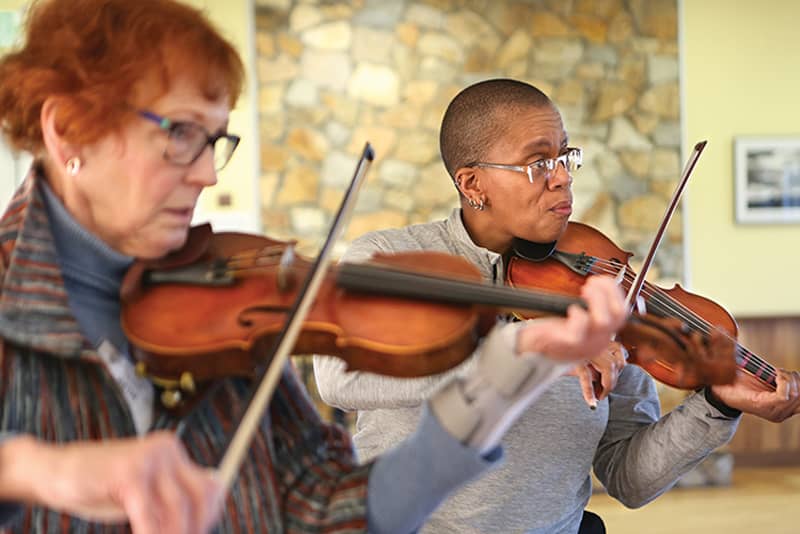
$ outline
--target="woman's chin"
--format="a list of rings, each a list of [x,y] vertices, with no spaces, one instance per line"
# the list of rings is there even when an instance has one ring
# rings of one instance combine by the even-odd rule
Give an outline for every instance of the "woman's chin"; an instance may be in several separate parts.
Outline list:
[[[188,231],[183,231],[170,239],[162,243],[157,252],[160,253],[155,257],[160,257],[181,249],[187,241]]]
[[[122,252],[128,255],[144,260],[152,260],[161,258],[181,248],[187,242],[188,230],[169,232],[152,239],[141,241],[131,246],[129,250]]]
[[[563,228],[559,227],[560,228],[545,229],[541,229],[535,232],[527,232],[517,236],[517,237],[536,243],[551,243],[557,241],[563,233]]]

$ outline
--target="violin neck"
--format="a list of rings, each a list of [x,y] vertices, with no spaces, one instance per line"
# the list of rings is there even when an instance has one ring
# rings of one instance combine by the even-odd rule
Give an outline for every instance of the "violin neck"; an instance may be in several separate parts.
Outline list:
[[[557,315],[565,315],[569,305],[578,305],[585,308],[585,302],[581,299],[540,292],[529,291],[477,282],[446,278],[438,276],[408,272],[395,268],[370,264],[345,264],[340,265],[337,277],[337,285],[349,291],[410,298],[459,305],[481,305],[523,311],[534,311]]]
[[[773,390],[777,388],[775,367],[737,342],[735,348],[735,354],[737,366]]]

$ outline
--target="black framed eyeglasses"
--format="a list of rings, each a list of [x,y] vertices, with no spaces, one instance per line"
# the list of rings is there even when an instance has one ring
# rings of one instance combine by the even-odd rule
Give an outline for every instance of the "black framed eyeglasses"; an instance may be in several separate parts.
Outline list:
[[[542,179],[549,180],[556,171],[558,164],[562,164],[569,173],[577,171],[582,166],[583,154],[582,149],[577,147],[567,147],[564,153],[554,158],[541,159],[526,165],[512,165],[491,163],[475,162],[466,165],[466,167],[493,168],[521,172],[527,174],[530,183],[534,183],[535,179]]]
[[[190,165],[198,159],[207,146],[211,146],[213,154],[215,170],[219,171],[227,164],[240,141],[240,136],[227,133],[210,134],[204,127],[196,123],[188,121],[175,121],[146,110],[138,110],[140,116],[155,123],[168,134],[168,140],[163,155],[166,160],[177,165]]]

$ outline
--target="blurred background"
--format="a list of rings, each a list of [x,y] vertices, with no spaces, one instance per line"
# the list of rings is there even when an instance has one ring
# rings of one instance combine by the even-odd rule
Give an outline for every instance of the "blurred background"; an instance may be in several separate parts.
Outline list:
[[[737,199],[756,196],[763,185],[746,179],[791,171],[747,167],[777,160],[736,153],[736,139],[756,139],[769,157],[771,144],[800,145],[800,109],[795,103],[800,90],[800,42],[796,38],[800,4],[792,0],[729,3],[724,0],[357,0],[349,2],[302,0],[185,0],[204,9],[240,50],[248,69],[248,84],[229,127],[244,138],[216,188],[205,193],[195,219],[212,221],[216,229],[239,229],[297,241],[301,253],[315,255],[365,142],[370,140],[378,153],[338,253],[353,238],[367,231],[444,218],[457,203],[457,195],[438,156],[438,129],[445,106],[459,90],[473,82],[496,76],[526,80],[548,93],[561,110],[572,145],[584,147],[584,167],[574,176],[575,219],[596,226],[620,247],[634,253],[634,269],[647,250],[691,148],[702,138],[709,141],[660,249],[648,280],[668,289],[677,283],[726,307],[738,319],[741,344],[777,366],[800,369],[800,283],[789,276],[800,259],[800,223],[796,206],[755,209],[745,217],[736,216]],[[733,442],[684,479],[680,486],[641,510],[629,511],[598,491],[589,506],[605,518],[610,532],[748,532],[761,527],[776,532],[798,532],[791,510],[800,493],[800,421],[773,424],[745,416]],[[0,200],[5,202],[27,169],[29,157],[13,153],[0,142]],[[0,0],[0,53],[14,45],[26,1]],[[678,404],[684,393],[661,388],[664,411]],[[307,357],[297,357],[298,366],[315,392]],[[796,158],[776,158],[796,167]],[[338,417],[321,404],[327,418]]]

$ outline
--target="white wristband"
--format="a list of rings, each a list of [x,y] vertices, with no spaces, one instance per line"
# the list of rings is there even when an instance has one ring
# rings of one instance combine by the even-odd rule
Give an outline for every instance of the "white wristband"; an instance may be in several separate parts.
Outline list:
[[[464,378],[455,378],[435,394],[429,401],[432,410],[444,428],[452,435],[466,444],[487,453],[498,445],[503,435],[525,409],[557,378],[574,364],[557,362],[543,355],[534,353],[516,354],[517,333],[527,323],[519,322],[495,327],[479,348],[478,360],[473,372]]]

